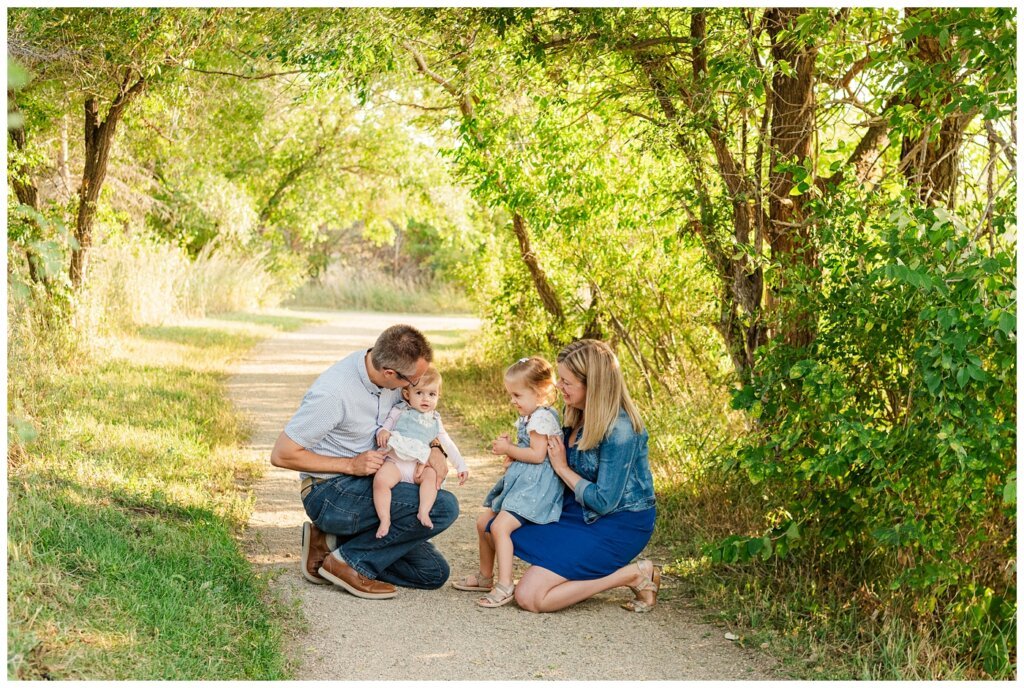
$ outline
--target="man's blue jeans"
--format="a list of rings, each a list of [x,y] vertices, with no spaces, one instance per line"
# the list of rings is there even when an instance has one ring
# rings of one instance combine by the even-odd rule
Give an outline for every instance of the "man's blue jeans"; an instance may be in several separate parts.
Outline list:
[[[372,486],[373,478],[342,475],[313,486],[302,502],[307,514],[320,531],[337,536],[337,551],[347,564],[366,577],[409,588],[434,589],[441,587],[449,577],[450,569],[444,557],[428,540],[448,528],[456,519],[459,513],[458,500],[449,492],[441,489],[430,513],[433,529],[423,526],[416,517],[419,503],[419,487],[402,481],[392,489],[391,528],[385,538],[375,538],[380,523],[373,504]]]

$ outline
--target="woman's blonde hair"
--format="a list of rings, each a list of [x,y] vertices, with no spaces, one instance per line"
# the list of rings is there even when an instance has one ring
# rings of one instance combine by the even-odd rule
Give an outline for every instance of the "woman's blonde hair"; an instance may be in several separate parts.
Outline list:
[[[505,379],[522,381],[532,390],[537,393],[542,405],[550,404],[554,391],[554,369],[548,361],[538,355],[525,358],[522,358],[507,368],[504,375]]]
[[[572,343],[558,353],[557,362],[564,365],[574,377],[586,386],[585,410],[566,407],[563,424],[574,429],[583,421],[584,429],[578,447],[584,450],[597,446],[610,432],[618,417],[620,409],[625,410],[636,433],[644,430],[643,422],[628,392],[615,354],[607,344],[599,340],[583,339]]]

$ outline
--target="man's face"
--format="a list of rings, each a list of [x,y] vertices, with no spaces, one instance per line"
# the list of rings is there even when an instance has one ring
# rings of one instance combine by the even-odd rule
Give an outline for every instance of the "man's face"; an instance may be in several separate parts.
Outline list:
[[[425,359],[421,358],[416,363],[415,369],[411,370],[397,370],[389,368],[384,369],[385,382],[384,387],[391,389],[400,389],[416,385],[430,364]]]

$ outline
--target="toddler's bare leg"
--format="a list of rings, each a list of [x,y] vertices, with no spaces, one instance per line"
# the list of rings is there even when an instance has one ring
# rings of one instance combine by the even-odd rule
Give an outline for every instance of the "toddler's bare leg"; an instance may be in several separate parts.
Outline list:
[[[425,466],[416,479],[419,484],[419,499],[418,520],[426,527],[433,528],[433,523],[429,517],[429,513],[434,504],[437,496],[436,477],[436,471],[431,467]]]
[[[522,525],[519,520],[507,512],[501,511],[491,524],[491,532],[497,557],[497,563],[498,573],[497,582],[504,586],[508,587],[512,585],[512,569],[514,548],[511,538],[511,534]]]
[[[480,566],[479,571],[485,577],[489,577],[493,576],[494,570],[495,553],[494,542],[491,534],[486,531],[487,524],[496,517],[496,513],[490,509],[486,509],[481,513],[476,522],[480,557]]]
[[[400,481],[401,475],[399,469],[393,463],[385,462],[375,474],[373,482],[373,499],[376,512],[380,521],[380,525],[376,533],[377,538],[384,538],[389,531],[391,523],[390,511],[391,505],[391,489]]]

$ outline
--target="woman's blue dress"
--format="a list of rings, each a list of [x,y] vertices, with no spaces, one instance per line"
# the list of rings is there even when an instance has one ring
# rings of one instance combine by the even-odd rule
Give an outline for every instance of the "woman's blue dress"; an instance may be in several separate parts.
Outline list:
[[[572,491],[565,487],[561,517],[557,522],[544,525],[526,523],[512,533],[515,556],[529,563],[546,569],[569,580],[592,580],[611,574],[634,559],[646,546],[654,530],[656,511],[654,507],[638,511],[617,511],[603,515],[589,524],[584,521],[583,508],[576,500]],[[574,470],[578,470],[576,447],[567,447],[567,461]]]

